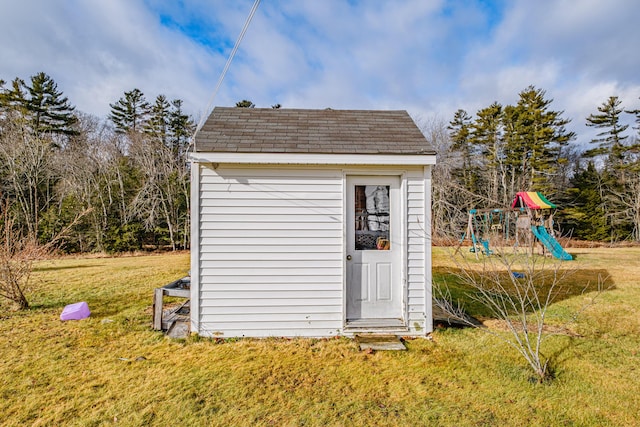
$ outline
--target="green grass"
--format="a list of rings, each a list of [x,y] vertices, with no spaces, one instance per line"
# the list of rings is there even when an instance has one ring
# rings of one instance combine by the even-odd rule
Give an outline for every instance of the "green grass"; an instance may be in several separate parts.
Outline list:
[[[548,384],[531,383],[528,367],[501,340],[475,329],[450,329],[435,331],[432,341],[424,339],[409,340],[407,352],[359,352],[351,339],[251,339],[220,341],[192,337],[186,340],[172,340],[150,329],[152,289],[183,276],[188,269],[188,254],[177,254],[114,258],[65,259],[40,263],[33,277],[40,290],[31,296],[32,308],[24,312],[2,309],[0,322],[0,426],[204,425],[238,426],[358,425],[555,426],[627,426],[640,425],[640,317],[637,312],[640,305],[640,249],[574,249],[577,281],[592,281],[594,272],[607,272],[611,286],[579,319],[574,328],[578,335],[557,335],[548,339],[546,352],[553,356],[556,379]],[[65,304],[86,300],[93,312],[90,318],[80,321],[61,322],[58,317]],[[553,314],[560,318],[582,306],[589,295],[575,294],[553,305]],[[436,270],[450,263],[443,249],[434,249]]]

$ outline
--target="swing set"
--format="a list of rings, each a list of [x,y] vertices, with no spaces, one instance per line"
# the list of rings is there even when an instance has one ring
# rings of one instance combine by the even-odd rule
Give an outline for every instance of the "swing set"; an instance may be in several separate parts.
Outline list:
[[[566,252],[555,238],[553,216],[557,206],[549,201],[540,192],[518,192],[510,208],[476,209],[471,209],[468,213],[467,227],[456,249],[456,254],[466,239],[472,241],[470,250],[478,258],[479,252],[486,256],[493,254],[489,244],[490,240],[494,241],[500,238],[507,242],[515,238],[515,247],[520,246],[521,241],[533,251],[535,242],[541,243],[543,252],[548,251],[555,257],[562,260],[573,260],[572,256]]]

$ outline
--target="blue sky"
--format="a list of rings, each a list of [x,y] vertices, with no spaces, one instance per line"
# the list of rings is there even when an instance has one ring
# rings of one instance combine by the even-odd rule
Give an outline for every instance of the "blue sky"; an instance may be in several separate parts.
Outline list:
[[[530,84],[545,90],[554,110],[564,110],[582,143],[594,133],[584,126],[586,116],[594,112],[610,95],[618,95],[627,109],[640,108],[640,57],[638,53],[640,2],[629,0],[446,1],[442,0],[262,0],[214,103],[228,107],[243,99],[250,99],[260,108],[279,103],[285,108],[405,109],[420,123],[451,120],[454,111],[460,107],[472,114],[495,101],[505,104],[515,103],[519,92]],[[212,93],[229,54],[253,4],[253,0],[16,0],[0,0],[0,78],[8,81],[16,77],[26,78],[40,71],[50,74],[78,110],[105,118],[110,106],[126,91],[139,87],[151,101],[158,93],[185,100],[185,107],[196,119],[205,114]]]

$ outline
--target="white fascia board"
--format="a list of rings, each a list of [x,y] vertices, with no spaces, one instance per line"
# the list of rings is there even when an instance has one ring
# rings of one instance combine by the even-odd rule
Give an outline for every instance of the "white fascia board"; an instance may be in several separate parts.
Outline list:
[[[436,165],[436,155],[402,155],[380,154],[327,154],[305,153],[248,153],[226,152],[197,152],[188,154],[193,163],[223,163],[246,164],[293,164],[316,165],[411,165]]]

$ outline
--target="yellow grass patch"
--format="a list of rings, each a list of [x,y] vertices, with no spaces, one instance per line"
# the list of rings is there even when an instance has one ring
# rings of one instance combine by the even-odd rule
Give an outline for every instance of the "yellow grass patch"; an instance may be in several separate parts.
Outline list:
[[[348,338],[316,339],[212,340],[195,337],[176,342],[150,329],[152,289],[184,276],[189,267],[187,253],[117,258],[64,259],[39,263],[33,279],[39,281],[39,291],[31,297],[32,309],[25,312],[0,311],[0,422],[1,426],[101,425],[280,425],[383,425],[387,426],[426,425],[517,425],[538,426],[561,425],[638,425],[640,407],[635,403],[640,393],[640,319],[637,312],[640,305],[640,249],[572,249],[579,281],[591,280],[588,271],[607,271],[613,285],[576,323],[577,336],[558,335],[548,340],[548,352],[554,356],[557,379],[546,385],[530,384],[528,368],[503,342],[476,329],[436,331],[432,341],[423,339],[408,340],[406,352],[363,352]],[[62,323],[58,317],[65,304],[86,300],[92,311],[90,319]],[[589,295],[578,294],[554,304],[553,313],[561,318],[580,306]],[[433,256],[436,269],[449,262],[445,253],[437,248]]]

